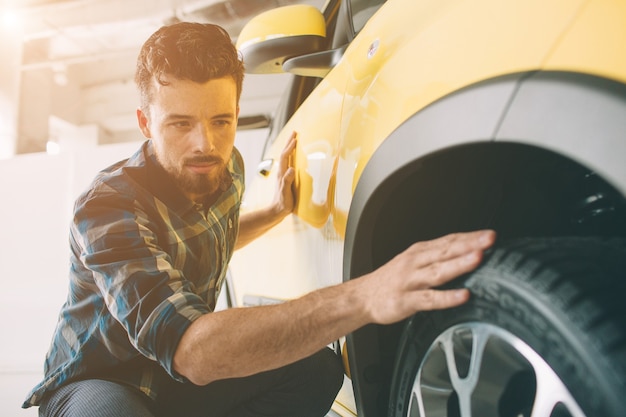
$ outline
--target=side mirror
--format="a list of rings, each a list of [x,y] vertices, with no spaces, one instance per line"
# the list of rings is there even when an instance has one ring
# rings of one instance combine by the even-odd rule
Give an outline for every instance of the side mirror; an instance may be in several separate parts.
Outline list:
[[[294,57],[312,54],[323,50],[325,46],[326,32],[324,16],[316,7],[308,5],[291,5],[270,10],[256,16],[249,21],[240,33],[236,45],[242,55],[246,73],[284,73],[283,62],[287,59]]]

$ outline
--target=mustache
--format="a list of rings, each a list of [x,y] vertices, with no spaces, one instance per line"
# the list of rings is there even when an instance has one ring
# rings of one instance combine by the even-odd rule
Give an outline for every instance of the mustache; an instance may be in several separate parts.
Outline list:
[[[211,155],[203,155],[199,156],[196,156],[184,159],[184,164],[196,164],[211,163],[209,164],[216,163],[223,164],[224,162],[219,156]]]

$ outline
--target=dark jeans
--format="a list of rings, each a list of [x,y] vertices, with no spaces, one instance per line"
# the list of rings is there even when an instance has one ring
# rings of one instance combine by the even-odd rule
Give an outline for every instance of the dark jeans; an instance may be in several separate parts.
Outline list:
[[[328,412],[343,382],[343,371],[339,357],[328,348],[315,355],[285,367],[247,377],[218,381],[205,386],[197,386],[190,383],[181,384],[174,381],[160,393],[156,403],[137,390],[128,386],[104,380],[92,379],[70,383],[58,389],[40,406],[39,415],[43,417],[121,417],[125,416],[140,417],[270,417],[322,417]]]

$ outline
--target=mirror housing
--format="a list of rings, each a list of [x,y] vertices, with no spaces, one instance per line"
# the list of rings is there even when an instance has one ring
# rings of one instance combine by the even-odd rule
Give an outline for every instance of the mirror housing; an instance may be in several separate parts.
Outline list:
[[[283,66],[283,71],[302,76],[324,78],[332,68],[334,68],[341,59],[348,45],[345,45],[337,49],[327,50],[307,55],[290,58],[284,61]]]
[[[324,50],[326,39],[326,30],[324,16],[316,7],[308,5],[292,5],[269,10],[254,17],[245,25],[237,40],[236,46],[242,56],[246,73],[258,74],[281,73],[285,72],[283,65],[284,61],[291,58],[316,53]]]

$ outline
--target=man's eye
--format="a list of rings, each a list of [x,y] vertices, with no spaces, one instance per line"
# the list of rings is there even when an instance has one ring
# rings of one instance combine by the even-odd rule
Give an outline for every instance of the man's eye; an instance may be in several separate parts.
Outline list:
[[[190,123],[187,121],[178,121],[172,123],[172,126],[176,128],[186,128],[190,127]]]
[[[215,120],[213,123],[214,125],[219,126],[226,126],[230,125],[230,121],[228,120],[223,120],[219,119],[221,120]]]

